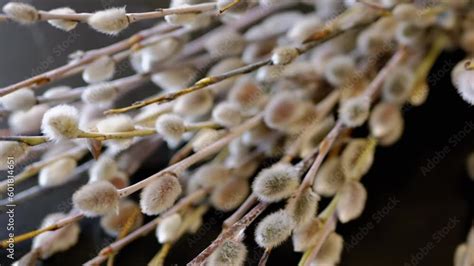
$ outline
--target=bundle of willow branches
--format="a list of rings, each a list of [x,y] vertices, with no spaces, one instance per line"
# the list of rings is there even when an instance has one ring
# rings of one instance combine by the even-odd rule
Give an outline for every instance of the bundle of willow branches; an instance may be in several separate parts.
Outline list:
[[[11,161],[36,160],[14,176],[11,172],[0,184],[0,192],[4,194],[3,205],[26,201],[42,191],[64,185],[77,177],[78,172],[89,171],[89,182],[71,195],[73,207],[68,213],[48,213],[39,229],[1,241],[2,248],[33,238],[31,251],[15,263],[19,265],[32,265],[57,253],[74,247],[80,233],[79,220],[100,216],[100,224],[104,231],[118,239],[88,261],[86,265],[98,265],[106,261],[111,265],[116,254],[139,237],[154,231],[161,248],[148,265],[162,265],[173,244],[185,235],[195,233],[205,221],[203,217],[212,208],[229,214],[218,237],[188,265],[244,265],[248,249],[243,242],[245,236],[252,237],[264,253],[254,264],[264,265],[274,248],[291,238],[294,251],[302,253],[300,265],[337,265],[340,260],[344,240],[335,227],[358,218],[364,210],[367,192],[360,180],[372,167],[376,147],[393,145],[402,135],[404,129],[403,106],[420,106],[426,101],[429,90],[427,76],[438,56],[446,48],[463,48],[469,55],[474,53],[474,6],[467,0],[431,1],[373,0],[369,1],[293,0],[172,0],[169,8],[129,14],[124,6],[88,13],[78,13],[67,6],[45,11],[28,4],[12,2],[3,6],[0,22],[10,21],[28,25],[45,21],[60,30],[72,31],[82,22],[101,33],[115,35],[143,20],[166,20],[112,45],[89,51],[74,53],[65,65],[0,89],[0,104],[9,126],[0,137],[0,167],[8,173]],[[129,178],[162,143],[176,151],[168,166],[136,183],[130,184]],[[474,64],[468,58],[457,65],[452,74],[452,80],[460,94],[469,104],[474,104]],[[126,106],[119,106],[118,101],[140,89],[148,80],[156,84],[155,94]],[[36,92],[46,85],[80,73],[86,85],[78,88],[63,86],[51,87],[41,94]],[[469,240],[456,254],[456,265],[474,265],[474,240]],[[11,197],[9,193],[13,186],[33,177],[38,177],[38,185]],[[114,80],[118,63],[127,59],[137,74]],[[278,202],[286,203],[283,208],[260,219],[254,233],[247,230],[268,206]],[[352,130],[358,127],[368,127],[367,137],[352,137]],[[323,196],[331,202],[318,211],[318,204]],[[129,198],[130,194],[141,192],[139,204]],[[143,226],[144,215],[157,217]]]

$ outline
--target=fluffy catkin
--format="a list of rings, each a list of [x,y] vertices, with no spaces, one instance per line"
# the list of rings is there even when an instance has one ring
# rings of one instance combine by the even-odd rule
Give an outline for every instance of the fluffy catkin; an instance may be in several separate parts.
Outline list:
[[[465,101],[474,106],[474,71],[465,69],[465,66],[468,60],[463,60],[457,64],[451,74],[451,78],[458,92]]]
[[[133,121],[130,116],[123,114],[118,114],[120,115],[115,115],[107,117],[99,121],[96,125],[97,129],[99,133],[108,133],[125,132],[134,131],[134,126]],[[105,143],[110,147],[117,150],[123,150],[129,147],[132,143],[133,139],[122,139],[120,140],[107,140]]]
[[[220,185],[226,182],[230,176],[230,169],[227,169],[224,165],[218,164],[207,164],[200,167],[194,174],[192,178],[197,179],[200,186],[207,188],[212,188]]]
[[[344,176],[349,179],[356,180],[360,180],[370,169],[373,163],[375,150],[375,144],[373,140],[363,139],[356,139],[349,142],[349,143],[344,150],[341,156],[341,165]]]
[[[116,35],[123,30],[129,26],[129,20],[126,14],[125,6],[120,8],[112,8],[95,12],[88,20],[88,24],[94,29],[100,32],[112,35]]]
[[[13,133],[20,135],[21,134],[31,134],[39,132],[41,127],[41,121],[43,117],[47,110],[49,110],[49,106],[45,104],[39,104],[41,105],[36,105],[26,111],[18,111],[14,112],[9,116],[8,121],[9,126]]]
[[[89,104],[93,104],[106,105],[111,103],[118,95],[118,91],[116,87],[109,83],[105,82],[104,83],[100,83],[89,85],[84,91],[81,95],[82,101]]]
[[[225,127],[232,127],[238,125],[242,120],[242,118],[239,107],[238,105],[230,102],[221,102],[215,106],[212,112],[212,116],[214,121],[215,121],[219,124]]]
[[[299,184],[299,178],[298,171],[292,166],[288,164],[280,163],[272,166],[272,167],[262,170],[257,176],[254,181],[252,185],[252,189],[256,196],[261,200],[267,202],[276,202],[288,197],[295,191]]]
[[[82,76],[83,80],[88,83],[96,83],[108,80],[112,78],[114,74],[115,70],[115,63],[111,57],[105,55],[100,57],[85,67],[84,72],[83,70]]]
[[[356,127],[360,126],[365,123],[369,116],[370,108],[370,99],[363,97],[356,97],[347,100],[343,103],[339,109],[339,117],[344,124],[348,127]]]
[[[40,186],[45,187],[52,187],[60,185],[65,183],[70,180],[75,169],[77,165],[76,159],[68,158],[62,158],[43,168],[40,170],[38,180]]]
[[[92,166],[89,170],[89,182],[95,182],[101,180],[110,181],[116,176],[118,171],[118,167],[116,161],[114,160],[110,157],[106,155],[103,155],[99,157],[99,158]]]
[[[118,236],[123,229],[126,225],[132,215],[136,215],[135,220],[129,231],[132,231],[139,227],[143,224],[143,216],[140,211],[138,204],[131,200],[125,199],[119,202],[118,212],[110,212],[100,218],[100,224],[103,229],[108,235],[113,236]]]
[[[169,174],[165,174],[152,183],[145,187],[142,191],[140,198],[140,204],[142,212],[148,215],[155,215],[159,214],[165,210],[172,206],[181,193],[182,189],[180,184],[177,178]]]
[[[336,209],[337,215],[341,223],[346,223],[359,217],[364,209],[367,197],[367,193],[364,187],[360,182],[354,181],[350,181],[345,183],[341,189],[340,196]]]
[[[119,195],[117,190],[112,184],[107,181],[98,181],[96,182],[87,184],[83,186],[73,194],[73,201],[74,207],[82,211],[86,217],[93,217],[103,215],[117,210],[119,202]]]
[[[173,114],[164,114],[159,117],[156,122],[155,127],[157,133],[162,135],[165,140],[169,142],[180,142],[182,135],[186,132],[186,128],[183,119],[177,115]]]
[[[335,265],[339,264],[344,243],[343,239],[338,233],[331,232],[328,237],[322,246],[315,259],[311,265]]]
[[[320,198],[317,194],[313,192],[311,188],[305,188],[301,193],[289,199],[285,208],[286,212],[290,215],[295,223],[295,227],[298,228],[308,223],[315,215],[317,211],[318,203]]]
[[[29,150],[27,145],[22,143],[11,141],[0,141],[0,170],[6,170],[11,164],[13,159],[17,163],[18,163],[24,159],[28,153]]]
[[[290,237],[292,231],[294,227],[294,222],[289,214],[283,210],[280,210],[269,215],[264,218],[257,226],[255,233],[255,240],[258,245],[263,248],[270,249],[278,246]]]
[[[177,213],[175,213],[171,215],[166,217],[161,221],[157,227],[156,231],[156,235],[158,239],[159,243],[167,243],[172,242],[178,239],[182,231],[181,229],[182,221],[181,215]]]
[[[78,111],[75,107],[68,105],[59,105],[50,109],[44,114],[41,127],[43,134],[47,136],[50,140],[59,140],[78,137],[80,131],[78,125],[79,116]]]
[[[313,188],[317,193],[323,196],[328,197],[333,196],[343,184],[345,180],[345,176],[341,165],[340,159],[338,157],[334,157],[326,160],[322,165],[316,176]]]
[[[182,96],[182,97],[178,98],[173,106],[173,111],[178,114],[188,117],[193,117],[200,116],[206,114],[213,108],[214,98],[212,94],[209,90],[201,90],[196,92]]]
[[[245,245],[241,242],[229,239],[230,240],[226,240],[212,253],[207,262],[207,266],[219,266],[223,265],[236,266],[240,266],[244,265],[245,259],[247,255],[247,249]]]
[[[9,18],[22,24],[31,24],[35,22],[39,19],[39,14],[37,9],[31,5],[25,3],[11,2],[3,6],[2,10]]]
[[[397,105],[385,102],[381,102],[374,107],[371,113],[369,120],[369,125],[370,131],[373,136],[377,138],[382,138],[388,135],[399,127],[403,126],[403,117],[400,109]]]
[[[211,205],[218,210],[223,211],[229,211],[237,208],[247,197],[250,191],[250,188],[247,180],[239,178],[232,178],[228,180],[228,181],[214,189],[210,197]]]
[[[38,248],[40,251],[40,256],[42,259],[46,259],[59,252],[67,250],[76,244],[78,240],[80,231],[80,227],[77,223],[73,223],[54,231],[46,232],[37,236],[33,240],[32,249]],[[44,218],[42,223],[41,228],[49,226],[57,222],[58,221],[67,217],[67,215],[63,213],[53,213],[48,215]]]
[[[55,19],[51,20],[48,20],[48,23],[53,26],[59,29],[66,31],[70,31],[76,27],[78,23],[79,22],[69,20],[59,19]],[[77,13],[72,9],[68,7],[61,7],[63,8],[58,8],[50,10],[49,13],[56,14],[65,15],[69,15]]]
[[[321,220],[316,218],[312,218],[308,223],[301,227],[296,229],[293,234],[292,237],[293,248],[295,252],[302,252],[313,246],[319,238],[322,227],[323,229],[323,224]]]
[[[22,88],[11,93],[4,96],[0,97],[0,103],[5,109],[9,111],[13,111],[28,110],[35,105],[37,101],[34,93],[31,89],[27,88]]]

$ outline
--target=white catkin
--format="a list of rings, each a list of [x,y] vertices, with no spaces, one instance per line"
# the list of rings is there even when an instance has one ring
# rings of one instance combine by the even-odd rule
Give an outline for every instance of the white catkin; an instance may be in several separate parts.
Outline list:
[[[44,114],[41,127],[42,131],[49,139],[54,140],[59,140],[78,137],[80,131],[78,125],[79,116],[78,111],[75,107],[68,105],[59,105],[50,109]]]
[[[39,185],[43,187],[52,187],[61,185],[69,181],[77,165],[76,159],[68,158],[62,158],[45,167],[40,170],[38,180]]]
[[[186,132],[186,128],[183,119],[177,115],[173,114],[164,114],[159,117],[156,122],[155,127],[158,134],[162,135],[165,140],[169,142],[176,143],[180,141],[182,137],[182,135]]]
[[[344,124],[349,127],[356,127],[360,126],[365,123],[369,116],[370,110],[370,99],[363,97],[356,97],[347,100],[343,103],[339,109],[339,117]]]
[[[320,198],[317,194],[313,192],[311,188],[307,188],[301,193],[300,193],[295,197],[289,199],[285,208],[287,212],[293,219],[295,223],[295,227],[299,228],[299,227],[303,226],[309,222],[315,215],[317,211],[318,203]]]
[[[115,70],[115,63],[113,59],[109,56],[104,55],[100,57],[85,67],[84,72],[83,70],[82,76],[83,80],[88,83],[96,83],[104,81],[109,80],[113,77]]]
[[[240,112],[239,106],[230,102],[221,102],[215,106],[212,112],[212,116],[214,121],[215,121],[219,124],[226,127],[232,127],[238,125],[242,120],[242,116]]]
[[[80,228],[77,223],[73,223],[54,231],[46,232],[36,236],[33,240],[32,249],[39,249],[41,259],[46,259],[59,252],[65,251],[67,250],[76,244],[79,238]],[[67,217],[67,214],[61,213],[53,213],[46,216],[43,220],[41,227],[42,228],[49,226]]]
[[[452,72],[451,76],[453,83],[457,89],[458,92],[465,101],[470,104],[474,106],[474,71],[471,70],[469,71],[465,69],[465,64],[469,61],[465,60],[459,62],[456,66]]]
[[[173,107],[173,111],[178,114],[182,115],[186,117],[195,117],[207,114],[213,107],[214,99],[213,94],[209,90],[205,89],[205,90],[198,91],[190,94],[185,95],[177,99]]]
[[[164,175],[143,189],[140,198],[140,204],[142,212],[148,215],[156,215],[162,212],[172,206],[181,193],[182,189],[180,184],[176,177],[169,175]]]
[[[168,60],[178,53],[181,48],[182,44],[180,40],[176,38],[167,38],[162,40],[157,43],[152,45],[145,48],[140,51],[141,57],[141,68],[144,72],[148,72],[152,71],[155,66],[156,65],[166,60]]]
[[[332,232],[327,238],[311,265],[335,265],[339,264],[341,256],[344,246],[344,242],[342,237],[336,233]]]
[[[314,190],[319,194],[323,196],[328,197],[335,195],[339,188],[344,184],[345,178],[344,172],[343,172],[340,160],[337,156],[333,158],[328,158],[322,165],[316,176],[315,181],[313,185]]]
[[[216,34],[211,36],[207,39],[205,43],[205,47],[211,56],[215,57],[219,57],[239,55],[244,49],[246,44],[245,40],[241,34],[237,32],[230,30],[222,31]]]
[[[41,105],[36,105],[26,111],[20,111],[14,112],[9,116],[8,121],[9,126],[13,133],[20,135],[21,134],[33,134],[39,132],[41,127],[41,121],[43,116],[49,108],[49,106],[45,104],[39,104]]]
[[[100,180],[111,181],[117,174],[119,170],[116,161],[114,160],[110,157],[106,155],[101,155],[99,158],[92,166],[89,170],[89,182],[95,182]]]
[[[273,64],[278,65],[285,65],[291,63],[299,54],[297,49],[292,47],[278,47],[273,51],[271,59],[272,59]]]
[[[356,180],[360,180],[370,169],[374,161],[375,145],[372,140],[364,139],[354,139],[348,143],[341,156],[341,168],[344,175],[347,179]]]
[[[66,31],[70,31],[76,27],[78,23],[79,22],[69,20],[59,19],[55,19],[51,20],[48,20],[48,23],[53,26],[59,29]],[[58,8],[50,10],[49,13],[63,15],[69,15],[77,13],[72,9],[68,7],[61,7],[63,8]]]
[[[272,166],[272,167],[262,170],[257,176],[254,181],[252,185],[252,190],[260,200],[267,202],[276,202],[288,197],[295,191],[299,184],[299,178],[298,171],[292,166],[288,164],[280,163]]]
[[[123,229],[126,225],[132,215],[136,215],[135,220],[129,231],[132,231],[141,226],[143,223],[144,218],[140,211],[138,204],[133,201],[128,199],[125,199],[120,201],[117,213],[113,212],[107,214],[101,217],[100,224],[104,231],[109,235],[114,237],[118,236]]]
[[[30,4],[14,2],[10,2],[6,4],[5,4],[2,9],[3,11],[7,16],[13,20],[22,24],[31,24],[35,22],[39,19],[39,14],[37,9],[31,5]]]
[[[207,164],[200,167],[194,174],[192,178],[198,180],[199,184],[203,187],[208,188],[212,188],[222,184],[227,181],[230,176],[230,170],[224,166],[220,164]]]
[[[268,249],[271,249],[280,245],[289,238],[294,227],[294,222],[290,216],[284,210],[280,210],[265,217],[257,226],[255,233],[255,240],[260,247]]]
[[[337,215],[341,223],[346,223],[359,217],[362,213],[364,209],[367,197],[367,193],[364,187],[360,182],[354,181],[349,181],[341,188],[340,197],[336,209]]]
[[[100,32],[112,35],[116,35],[120,32],[125,29],[129,26],[129,20],[126,14],[125,6],[121,8],[112,8],[95,12],[88,20],[88,24],[94,29]]]
[[[243,266],[247,255],[247,249],[245,245],[241,242],[233,240],[225,240],[211,255],[208,260],[207,263],[208,266],[219,266],[223,265],[236,266]]]
[[[113,84],[106,82],[101,83],[93,84],[86,87],[81,96],[82,101],[88,104],[97,104],[102,106],[106,106],[110,104],[114,100],[115,100],[118,95],[118,89]]]
[[[152,82],[167,92],[171,92],[179,90],[185,88],[194,80],[198,73],[196,69],[188,67],[184,67],[182,68],[163,71],[152,75],[151,78]]]
[[[34,106],[37,103],[36,98],[34,93],[31,89],[27,88],[22,88],[20,89],[15,91],[11,93],[4,96],[0,97],[0,102],[1,104],[5,109],[10,111],[27,110]]]
[[[134,126],[133,121],[130,116],[123,114],[118,114],[120,115],[115,115],[107,117],[104,119],[99,121],[96,125],[97,129],[99,133],[108,133],[125,132],[134,131]],[[109,140],[105,141],[105,144],[112,148],[120,151],[125,149],[129,147],[132,143],[134,139],[122,139],[118,140]]]
[[[156,231],[156,235],[158,239],[159,243],[167,243],[172,242],[179,238],[181,231],[182,219],[180,214],[176,213],[166,217],[161,221],[157,227]]]
[[[22,143],[11,141],[0,141],[0,170],[6,170],[11,164],[11,159],[14,158],[15,162],[18,163],[22,161],[27,155],[29,150],[27,145]]]
[[[107,181],[99,181],[90,183],[83,186],[73,194],[72,200],[73,200],[74,207],[82,211],[85,216],[90,217],[94,217],[106,214],[110,212],[118,211],[117,210],[119,202],[119,195],[117,190],[112,184]]]
[[[323,224],[321,220],[316,218],[314,218],[306,224],[298,228],[296,228],[292,236],[292,241],[295,252],[302,252],[313,246],[319,238],[323,227]]]
[[[234,177],[226,181],[226,182],[215,188],[211,194],[210,199],[212,206],[218,210],[223,211],[229,211],[238,208],[247,197],[250,191],[248,180]]]

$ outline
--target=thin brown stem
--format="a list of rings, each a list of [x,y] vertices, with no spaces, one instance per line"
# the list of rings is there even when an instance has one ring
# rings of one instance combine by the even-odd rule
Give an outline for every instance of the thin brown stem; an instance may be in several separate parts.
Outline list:
[[[197,265],[203,265],[207,259],[224,241],[228,239],[234,238],[239,232],[247,227],[265,210],[269,204],[268,203],[260,202],[256,206],[237,222],[227,229],[222,232],[211,244],[196,257],[192,261],[187,264],[188,266]]]
[[[232,77],[249,73],[263,66],[271,63],[271,59],[267,59],[246,66],[229,71],[220,75],[206,77],[201,79],[191,86],[185,89],[174,92],[169,93],[152,98],[136,102],[129,106],[115,109],[111,109],[105,112],[105,114],[113,114],[126,112],[132,110],[138,109],[148,105],[157,103],[158,104],[169,102],[174,100],[180,97],[202,89],[214,84]]]

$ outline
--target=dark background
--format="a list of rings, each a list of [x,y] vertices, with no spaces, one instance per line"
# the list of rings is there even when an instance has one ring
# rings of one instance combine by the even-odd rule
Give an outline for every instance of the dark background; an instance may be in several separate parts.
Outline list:
[[[470,226],[474,203],[472,183],[466,173],[465,160],[470,151],[474,151],[474,124],[472,109],[457,94],[450,81],[450,69],[465,55],[458,51],[450,51],[441,56],[430,75],[431,94],[424,106],[405,109],[406,129],[402,139],[390,148],[378,148],[373,168],[363,180],[368,192],[367,205],[362,217],[350,223],[338,226],[337,231],[343,235],[346,242],[341,265],[384,265],[388,266],[411,265],[451,265],[455,247],[464,241]],[[4,86],[64,64],[68,54],[77,50],[87,50],[111,44],[152,23],[136,23],[116,37],[105,36],[90,29],[85,25],[80,25],[70,33],[59,31],[44,23],[27,27],[11,23],[0,24],[0,87]],[[16,230],[18,234],[35,229],[46,214],[69,209],[68,200],[76,188],[87,181],[84,177],[78,181],[16,207]],[[44,262],[44,265],[79,265],[91,258],[103,247],[112,241],[101,230],[96,219],[81,220],[82,229],[79,243],[69,251],[61,253]],[[212,212],[205,217],[207,222],[196,235],[185,237],[174,246],[166,261],[167,265],[182,265],[191,260],[217,236],[222,221],[228,214]],[[69,6],[79,12],[100,9],[109,6],[127,6],[128,11],[137,12],[165,6],[158,4],[164,1],[124,1],[120,0],[56,1],[36,1],[30,2],[39,8],[46,10],[62,6]],[[150,234],[121,251],[115,265],[145,265],[154,255],[159,247],[154,235]],[[292,252],[291,242],[286,243],[272,252],[268,265],[296,265],[302,255]],[[134,178],[140,179],[157,171],[167,158],[162,151],[147,162]],[[247,241],[251,247],[248,261],[258,257],[262,252],[253,245],[253,227],[248,232]],[[30,249],[31,241],[15,245],[17,259]],[[6,238],[6,215],[0,213],[0,238]],[[62,83],[78,87],[83,84],[79,77],[74,77]],[[0,251],[0,265],[8,265],[4,251]],[[1,7],[7,1],[0,1]]]

